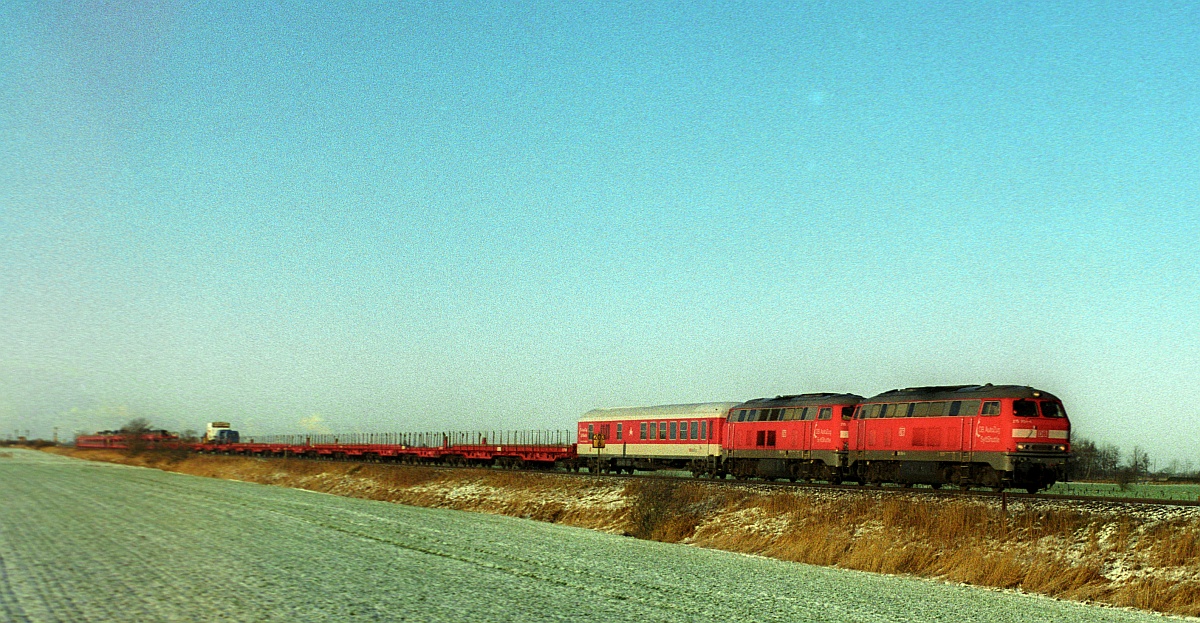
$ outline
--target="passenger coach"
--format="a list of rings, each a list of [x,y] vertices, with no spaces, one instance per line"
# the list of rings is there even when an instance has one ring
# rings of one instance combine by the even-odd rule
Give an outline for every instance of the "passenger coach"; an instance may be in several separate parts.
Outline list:
[[[602,472],[632,473],[636,470],[687,469],[699,474],[713,469],[720,464],[724,426],[730,410],[739,403],[733,402],[707,403],[601,409],[592,410],[583,415],[578,424],[578,456],[589,468]]]

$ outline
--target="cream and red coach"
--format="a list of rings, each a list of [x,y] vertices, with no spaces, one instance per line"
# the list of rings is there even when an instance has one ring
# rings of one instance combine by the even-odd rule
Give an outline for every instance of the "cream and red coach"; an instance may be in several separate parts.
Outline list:
[[[1070,447],[1070,424],[1060,399],[1046,392],[1026,386],[985,385],[921,387],[892,390],[867,399],[858,408],[851,428],[850,465],[845,477],[861,482],[972,486],[1025,488],[1032,493],[1064,478]]]
[[[578,422],[578,458],[590,468],[601,472],[670,469],[687,469],[698,475],[711,473],[720,466],[725,422],[736,402],[715,402],[709,403],[597,409],[587,412]]]

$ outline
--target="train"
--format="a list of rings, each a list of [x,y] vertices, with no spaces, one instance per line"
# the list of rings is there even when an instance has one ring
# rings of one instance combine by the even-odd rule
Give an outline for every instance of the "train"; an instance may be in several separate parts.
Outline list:
[[[287,435],[245,440],[225,422],[210,423],[202,442],[187,445],[191,451],[204,453],[357,460],[457,466],[582,470],[594,473],[634,473],[638,471],[677,470],[702,478],[730,478],[914,486],[1042,490],[1065,478],[1070,457],[1070,421],[1059,397],[1029,386],[984,384],[898,388],[867,398],[851,393],[811,393],[779,396],[742,401],[596,409],[581,415],[574,432],[528,431],[517,433],[363,433],[351,435]],[[78,447],[124,447],[124,433],[112,432],[76,438]],[[167,445],[183,443],[158,430],[153,442]]]

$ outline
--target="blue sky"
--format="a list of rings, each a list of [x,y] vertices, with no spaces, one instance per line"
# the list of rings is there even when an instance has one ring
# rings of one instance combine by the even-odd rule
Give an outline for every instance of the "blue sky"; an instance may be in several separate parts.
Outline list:
[[[630,4],[239,4],[14,2],[0,10],[0,432],[105,429],[138,415],[170,428],[199,428],[209,419],[230,419],[245,431],[568,427],[577,415],[594,407],[736,399],[809,391],[876,392],[919,384],[992,382],[1035,385],[1064,397],[1078,432],[1103,442],[1147,447],[1157,459],[1200,457],[1200,13],[1184,3],[874,3]]]

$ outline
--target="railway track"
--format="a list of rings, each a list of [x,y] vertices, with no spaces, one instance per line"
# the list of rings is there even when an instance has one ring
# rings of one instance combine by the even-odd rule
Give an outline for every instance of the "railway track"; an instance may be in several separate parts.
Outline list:
[[[459,471],[463,469],[518,471],[541,474],[551,474],[563,477],[590,479],[600,478],[625,480],[638,479],[702,483],[710,485],[748,488],[818,490],[841,492],[919,495],[937,498],[972,498],[996,500],[1004,507],[1009,502],[1031,501],[1152,506],[1179,507],[1200,507],[1200,501],[1109,496],[1072,495],[967,489],[936,489],[925,486],[875,485],[854,485],[813,482],[797,482],[733,479],[695,478],[683,475],[668,475],[654,472],[630,474],[607,473],[595,474],[558,469],[530,469],[516,470],[494,467],[466,467],[416,463],[394,463],[359,459],[354,457],[334,458],[323,458],[315,460],[369,464],[394,465],[400,467],[417,467],[441,471]],[[283,460],[288,457],[256,456],[252,458]],[[299,456],[292,456],[291,460],[314,460]],[[228,455],[248,457],[250,455]]]

